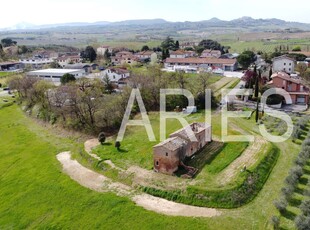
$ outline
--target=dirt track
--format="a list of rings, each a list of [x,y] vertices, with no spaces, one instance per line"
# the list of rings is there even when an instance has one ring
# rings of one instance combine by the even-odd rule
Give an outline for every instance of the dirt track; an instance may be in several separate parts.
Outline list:
[[[120,183],[114,182],[110,179],[83,166],[76,161],[71,159],[71,155],[70,152],[64,152],[57,155],[57,158],[61,163],[63,167],[63,171],[70,176],[70,178],[74,180],[83,186],[92,190],[99,192],[113,192],[120,196],[129,196],[137,205],[142,207],[148,210],[167,215],[176,216],[199,217],[213,217],[221,215],[221,211],[216,209],[191,206],[177,203],[173,202],[146,194],[141,194],[135,195],[135,191],[130,187]]]

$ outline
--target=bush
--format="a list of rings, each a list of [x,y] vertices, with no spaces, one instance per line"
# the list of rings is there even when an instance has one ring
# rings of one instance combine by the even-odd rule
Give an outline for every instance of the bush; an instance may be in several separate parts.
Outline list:
[[[310,216],[309,216],[299,215],[301,216],[297,216],[295,220],[295,224],[297,229],[300,230],[309,230],[310,222]]]
[[[281,189],[283,196],[288,200],[290,200],[294,192],[295,188],[291,185],[287,185],[287,186]]]
[[[118,149],[116,150],[120,150],[121,143],[118,141],[115,142],[115,147]]]
[[[106,138],[104,133],[102,132],[100,133],[99,133],[98,137],[98,141],[102,144],[105,142]]]
[[[304,200],[300,206],[300,209],[305,216],[310,216],[310,200]]]
[[[271,222],[272,224],[274,229],[276,230],[280,229],[280,218],[276,216],[274,216],[271,218]]]
[[[275,200],[274,204],[278,211],[282,214],[286,211],[286,208],[288,204],[286,200],[284,199],[280,199],[282,200],[276,201]]]

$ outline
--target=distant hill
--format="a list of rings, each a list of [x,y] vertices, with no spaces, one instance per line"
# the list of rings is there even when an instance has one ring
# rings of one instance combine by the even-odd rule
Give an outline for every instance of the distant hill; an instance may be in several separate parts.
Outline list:
[[[68,28],[72,27],[76,28],[81,27],[82,30],[85,26],[90,30],[92,27],[101,28],[107,27],[108,28],[113,28],[130,26],[131,28],[145,26],[149,29],[155,29],[157,28],[177,31],[182,30],[208,30],[214,28],[225,28],[234,29],[240,28],[244,30],[255,31],[278,30],[293,29],[297,30],[310,31],[310,24],[305,23],[293,22],[289,22],[282,20],[273,18],[269,19],[254,19],[250,17],[243,17],[229,21],[225,21],[217,18],[212,18],[208,20],[193,22],[188,21],[182,22],[170,22],[163,19],[148,19],[130,20],[115,22],[101,21],[92,23],[82,22],[63,23],[59,24],[38,25],[34,25],[29,23],[23,22],[13,26],[9,28],[0,29],[0,31],[27,30],[56,29],[60,27],[64,27]]]

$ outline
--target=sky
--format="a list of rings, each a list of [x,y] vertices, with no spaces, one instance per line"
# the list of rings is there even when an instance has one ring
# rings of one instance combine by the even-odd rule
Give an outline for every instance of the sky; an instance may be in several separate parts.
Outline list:
[[[310,3],[308,0],[299,0],[296,4],[291,0],[192,0],[96,0],[14,0],[15,8],[9,6],[10,10],[6,10],[3,7],[0,14],[0,28],[10,27],[21,22],[25,22],[37,25],[58,23],[77,22],[118,21],[136,19],[148,19],[161,18],[170,21],[194,21],[207,20],[213,17],[219,18],[223,20],[230,20],[246,16],[250,16],[254,18],[276,18],[291,21],[310,23],[309,7]]]

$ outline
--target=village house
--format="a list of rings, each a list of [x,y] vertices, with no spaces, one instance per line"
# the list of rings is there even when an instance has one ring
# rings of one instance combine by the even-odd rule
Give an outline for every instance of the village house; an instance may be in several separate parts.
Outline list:
[[[292,104],[309,104],[309,95],[310,93],[308,88],[302,84],[302,80],[298,78],[294,78],[287,74],[283,72],[277,72],[271,76],[272,80],[267,84],[270,85],[270,86],[283,89],[287,91],[291,97],[292,101]]]
[[[78,55],[72,55],[74,56],[68,55],[64,55],[62,56],[57,58],[56,61],[61,67],[65,67],[66,65],[71,64],[81,63],[82,61],[81,57]]]
[[[55,59],[59,57],[59,54],[58,53],[54,51],[44,50],[37,50],[33,52],[33,56],[35,57],[42,58],[51,59]]]
[[[222,54],[221,51],[217,50],[213,50],[207,49],[203,51],[200,57],[203,58],[213,57],[216,58],[220,58]]]
[[[212,141],[212,134],[211,125],[204,123],[193,123],[188,126],[177,131],[171,134],[169,138],[166,140],[153,147],[154,171],[166,174],[173,175],[173,173],[177,171],[180,165],[184,165],[183,161],[187,158],[191,157],[205,146]],[[192,131],[192,135],[196,137],[197,141],[191,141],[191,136],[186,132],[186,128]]]
[[[26,66],[27,65],[31,66],[31,68],[36,69],[40,69],[44,67],[46,65],[48,65],[54,62],[55,59],[51,58],[43,58],[40,56],[33,56],[35,57],[22,59],[19,60],[22,64]]]
[[[193,57],[197,54],[193,51],[187,51],[181,50],[177,50],[175,51],[171,51],[170,54],[170,58],[186,58]]]
[[[109,68],[101,72],[102,79],[106,76],[108,76],[111,82],[114,83],[118,83],[118,81],[123,80],[129,77],[130,77],[130,73],[127,69],[123,68]]]
[[[277,57],[273,59],[273,65],[272,63],[273,71],[274,72],[280,72],[293,73],[295,69],[295,61],[294,59],[287,56],[286,55],[282,55],[282,56]]]
[[[199,44],[195,42],[184,42],[182,43],[181,43],[179,47],[180,49],[193,48]]]
[[[139,61],[143,62],[147,60],[149,60],[149,62],[152,58],[153,55],[157,60],[157,55],[154,51],[148,50],[150,51],[142,51],[135,54],[133,55],[136,56],[139,60]]]
[[[192,69],[198,71],[198,69],[206,69],[210,68],[212,69],[216,69],[218,68],[223,70],[224,71],[234,71],[238,68],[238,64],[236,59],[227,59],[207,58],[167,58],[165,62],[165,67],[166,69],[170,69],[176,71],[177,69],[181,69],[183,68],[188,69]]]
[[[134,54],[128,51],[123,51],[116,53],[114,57],[113,55],[111,58],[111,61],[113,65],[119,65],[130,64],[128,65],[136,64],[139,60]]]
[[[102,55],[103,56],[104,55],[106,51],[111,54],[112,54],[113,50],[113,48],[112,47],[103,45],[103,46],[98,47],[97,49],[97,53],[98,55]]]

